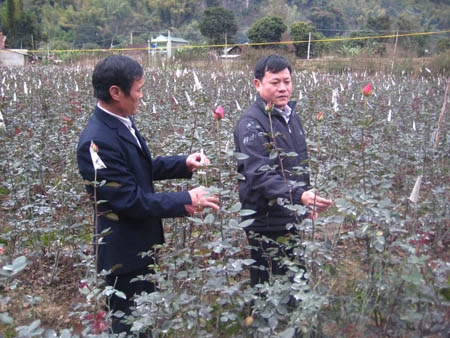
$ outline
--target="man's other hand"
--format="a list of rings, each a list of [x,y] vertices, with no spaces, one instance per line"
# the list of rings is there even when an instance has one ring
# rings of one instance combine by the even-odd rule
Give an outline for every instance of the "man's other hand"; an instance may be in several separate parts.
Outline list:
[[[324,211],[326,209],[333,204],[332,200],[329,200],[321,197],[313,190],[308,190],[303,193],[301,197],[301,202],[304,206],[308,207],[309,210],[312,211],[313,217],[317,218],[317,213]]]
[[[187,157],[186,161],[186,165],[187,165],[189,171],[193,172],[196,168],[208,165],[210,164],[210,160],[203,154],[199,152],[198,152],[191,154]]]
[[[210,207],[217,210],[219,209],[219,200],[217,196],[208,194],[203,186],[201,186],[188,191],[191,197],[192,203],[191,205],[184,205],[188,213],[192,214],[196,212],[201,212],[204,207]]]

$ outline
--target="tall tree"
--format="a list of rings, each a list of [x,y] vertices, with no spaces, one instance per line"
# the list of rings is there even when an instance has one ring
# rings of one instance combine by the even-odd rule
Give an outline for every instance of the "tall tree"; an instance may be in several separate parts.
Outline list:
[[[9,41],[14,41],[16,36],[17,20],[18,22],[20,14],[19,16],[18,10],[16,7],[16,0],[7,0],[6,3],[6,15],[5,19],[7,32],[9,36],[8,37]]]
[[[318,30],[323,30],[323,34],[329,37],[334,36],[346,27],[343,13],[338,9],[334,6],[328,6],[324,7],[315,7],[311,8],[311,12],[308,17]]]
[[[418,32],[422,30],[416,18],[411,17],[406,14],[402,14],[396,21],[394,26],[398,30],[399,34],[405,34],[413,32]],[[410,50],[415,50],[419,56],[422,56],[424,52],[426,41],[423,35],[417,36],[409,36],[403,37],[398,39],[398,44],[403,47]]]
[[[206,7],[221,7],[221,2],[223,1],[219,0],[206,0],[206,4],[205,2]]]
[[[203,16],[200,22],[200,30],[202,35],[208,38],[209,42],[213,44],[221,44],[225,42],[225,35],[228,42],[232,42],[237,31],[237,24],[233,12],[230,11],[221,7],[211,7],[204,10]]]
[[[21,0],[7,0],[2,16],[2,28],[7,38],[6,43],[9,48],[34,48],[33,43],[39,41],[41,38],[41,31],[36,19],[32,14],[24,12],[22,2]]]
[[[282,18],[278,16],[266,16],[254,22],[248,31],[247,35],[251,43],[272,42],[277,42],[281,41],[281,35],[287,30],[287,26],[283,22]],[[275,46],[269,46],[273,48]]]
[[[267,0],[267,3],[261,6],[261,16],[265,16],[272,15],[281,17],[284,23],[288,25],[296,20],[297,14],[298,16],[297,6],[293,5],[289,6],[285,0]]]
[[[192,20],[193,19],[198,8],[198,0],[151,0],[150,3],[150,8],[155,14],[159,16],[161,23],[165,27],[178,27],[183,24]]]
[[[303,58],[307,58],[308,42],[309,38],[309,34],[311,31],[311,40],[320,40],[323,36],[316,31],[316,27],[310,23],[302,22],[294,22],[290,27],[290,36],[293,41],[302,41],[304,42],[294,43],[294,46],[296,50],[296,56]],[[317,43],[312,43],[310,47],[310,54],[318,54],[321,48]]]
[[[389,15],[385,14],[384,15],[380,15],[375,17],[369,16],[366,25],[367,29],[371,30],[379,34],[387,34],[390,32],[391,26],[390,19]]]

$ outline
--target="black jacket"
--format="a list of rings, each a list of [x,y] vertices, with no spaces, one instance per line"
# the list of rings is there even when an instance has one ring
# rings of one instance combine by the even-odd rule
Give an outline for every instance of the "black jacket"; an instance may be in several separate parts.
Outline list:
[[[103,238],[103,244],[99,245],[98,271],[114,269],[113,275],[130,273],[141,269],[153,263],[152,257],[139,255],[140,253],[150,251],[154,245],[165,243],[161,218],[174,217],[187,215],[184,205],[193,203],[188,192],[175,192],[155,193],[153,181],[158,180],[177,178],[189,178],[193,175],[188,169],[186,163],[186,156],[152,157],[144,139],[136,129],[136,134],[142,147],[141,149],[132,135],[119,120],[96,107],[86,127],[80,137],[77,152],[78,167],[83,179],[90,181],[94,181],[94,170],[89,151],[91,140],[98,146],[98,154],[107,168],[97,170],[97,181],[116,182],[117,186],[103,185],[97,189],[97,200],[107,201],[98,205],[99,211],[104,212],[110,210],[119,217],[118,221],[99,215],[98,224],[100,233],[110,227],[110,233]],[[92,197],[93,193],[92,186],[87,186],[88,192]]]
[[[266,102],[258,95],[256,100],[245,112],[238,121],[234,133],[234,138],[237,152],[249,155],[246,159],[238,160],[238,172],[244,176],[245,180],[238,180],[240,198],[243,209],[251,209],[257,213],[243,218],[256,220],[245,229],[259,232],[287,230],[285,225],[299,221],[303,218],[297,216],[281,204],[300,204],[300,199],[303,192],[308,189],[310,182],[309,175],[302,169],[307,167],[307,147],[304,132],[300,118],[294,111],[296,102],[292,101],[287,104],[293,110],[288,124],[281,114],[274,108],[271,114],[276,146],[286,155],[281,155],[285,179],[280,168],[280,161],[275,151],[270,157],[271,148],[267,146],[273,140],[270,134],[270,126],[269,117],[265,109]]]

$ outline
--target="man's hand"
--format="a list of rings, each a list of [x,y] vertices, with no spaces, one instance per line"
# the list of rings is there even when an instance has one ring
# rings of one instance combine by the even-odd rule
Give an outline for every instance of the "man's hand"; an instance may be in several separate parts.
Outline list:
[[[191,214],[202,211],[204,207],[210,207],[217,210],[219,209],[219,200],[217,196],[208,194],[203,186],[192,189],[189,193],[191,197],[192,203],[191,205],[184,205],[188,213]]]
[[[314,219],[316,219],[318,215],[318,213],[323,211],[333,204],[332,200],[329,200],[321,197],[313,190],[308,190],[303,193],[301,197],[301,203],[305,206],[310,210],[310,217]]]
[[[186,160],[186,164],[190,172],[193,172],[193,170],[199,167],[205,166],[210,164],[210,160],[203,154],[199,152],[197,152],[189,155]]]

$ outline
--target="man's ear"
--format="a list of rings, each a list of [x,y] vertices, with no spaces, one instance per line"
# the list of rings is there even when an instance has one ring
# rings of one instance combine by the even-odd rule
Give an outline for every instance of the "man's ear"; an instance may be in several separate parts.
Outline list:
[[[254,80],[254,84],[257,91],[259,92],[262,84],[261,85],[261,81],[259,79],[255,78]]]
[[[122,90],[116,85],[114,85],[109,88],[109,92],[111,96],[111,98],[115,101],[119,101],[119,99],[122,93]]]

